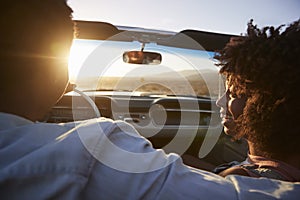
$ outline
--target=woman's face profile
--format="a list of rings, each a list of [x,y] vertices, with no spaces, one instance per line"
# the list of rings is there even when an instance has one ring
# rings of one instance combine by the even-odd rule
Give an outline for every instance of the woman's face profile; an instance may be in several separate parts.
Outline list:
[[[229,87],[226,84],[226,90],[224,94],[218,99],[216,103],[219,108],[220,106],[220,116],[222,120],[222,123],[224,127],[224,132],[229,135],[233,136],[236,135],[236,124],[235,120],[242,114],[246,103],[246,97],[239,97],[235,95],[232,91],[233,91],[233,86]]]

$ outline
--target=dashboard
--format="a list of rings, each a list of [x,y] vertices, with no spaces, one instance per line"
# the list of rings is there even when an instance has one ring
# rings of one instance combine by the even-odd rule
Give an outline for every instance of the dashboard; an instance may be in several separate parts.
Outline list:
[[[90,92],[85,92],[95,103],[102,117],[110,118],[114,120],[122,120],[133,125],[138,132],[149,140],[155,148],[161,148],[168,152],[174,152],[183,155],[187,154],[198,158],[201,147],[205,141],[216,140],[210,144],[211,146],[210,151],[204,155],[202,159],[216,166],[222,163],[234,160],[243,160],[246,155],[247,147],[245,143],[241,141],[234,142],[223,133],[220,121],[219,112],[214,100],[204,97],[170,96],[151,94],[143,92],[134,93],[130,92],[106,91],[92,91]],[[48,122],[53,123],[59,123],[70,122],[76,120],[84,120],[96,117],[95,111],[89,103],[81,96],[75,92],[69,92],[54,106],[49,114]]]

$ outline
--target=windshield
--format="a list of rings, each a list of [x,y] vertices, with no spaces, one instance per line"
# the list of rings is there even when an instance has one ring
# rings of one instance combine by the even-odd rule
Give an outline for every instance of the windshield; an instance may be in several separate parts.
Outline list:
[[[146,44],[144,50],[146,51],[157,52],[162,55],[162,60],[160,64],[156,65],[131,64],[123,62],[122,56],[125,51],[132,50],[141,50],[141,42],[130,42],[103,40],[90,40],[76,39],[73,43],[71,50],[69,66],[69,73],[71,82],[76,84],[78,88],[85,91],[90,90],[105,91],[109,90],[116,91],[145,92],[143,93],[150,95],[156,94],[161,95],[183,95],[192,96],[217,97],[218,93],[218,70],[214,63],[212,58],[214,53],[209,51],[170,47],[151,43]]]
[[[153,42],[146,42],[145,50],[159,52],[162,56],[162,62],[158,65],[144,65],[124,63],[121,58],[124,52],[132,50],[141,50],[141,42],[127,42],[103,40],[86,40],[83,38],[74,40],[70,58],[69,70],[71,82],[76,83],[81,90],[98,90],[103,91],[107,90],[118,91],[141,92],[145,94],[202,96],[216,98],[219,90],[218,69],[214,66],[213,53],[204,49],[194,50],[164,46]],[[273,0],[259,1],[261,0],[222,2],[196,0],[180,1],[159,1],[143,2],[135,0],[112,1],[90,0],[70,0],[69,3],[74,11],[73,16],[75,20],[81,20],[103,22],[107,22],[120,27],[140,27],[154,30],[179,32],[185,30],[197,30],[238,35],[245,32],[247,23],[251,18],[260,26],[271,25],[276,26],[299,19],[299,0],[293,0],[289,1]]]

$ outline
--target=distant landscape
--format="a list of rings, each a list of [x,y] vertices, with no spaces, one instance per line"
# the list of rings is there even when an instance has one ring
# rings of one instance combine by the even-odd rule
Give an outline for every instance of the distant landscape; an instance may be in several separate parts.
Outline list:
[[[82,89],[85,90],[93,88],[96,88],[100,90],[124,90],[154,93],[156,94],[175,95],[187,95],[208,96],[212,96],[216,97],[218,94],[218,75],[214,72],[210,72],[208,71],[200,75],[194,71],[190,70],[187,70],[179,72],[172,72],[168,73],[166,72],[158,74],[152,74],[139,76],[117,77],[94,77],[77,80],[76,84]],[[209,93],[207,85],[209,85],[211,94]]]

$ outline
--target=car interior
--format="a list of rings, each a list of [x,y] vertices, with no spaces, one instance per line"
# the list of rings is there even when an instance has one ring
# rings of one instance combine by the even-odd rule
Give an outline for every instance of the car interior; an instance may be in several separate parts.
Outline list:
[[[76,90],[66,93],[63,97],[52,109],[45,121],[49,122],[62,123],[88,119],[100,116],[117,120],[122,120],[129,123],[137,129],[139,133],[147,138],[155,148],[161,148],[168,153],[174,152],[183,156],[187,155],[215,166],[235,160],[240,161],[244,160],[247,154],[247,146],[245,141],[234,141],[228,136],[223,133],[220,117],[219,109],[216,105],[216,101],[224,86],[213,57],[217,50],[221,50],[233,35],[193,30],[183,30],[179,32],[173,32],[132,27],[118,26],[104,22],[81,21],[75,20],[77,32],[72,48],[70,57],[82,57],[81,61],[69,62],[69,68],[78,69],[71,79],[76,86]],[[88,46],[93,46],[87,51]],[[176,57],[177,60],[169,61]],[[83,53],[89,54],[83,57]]]

